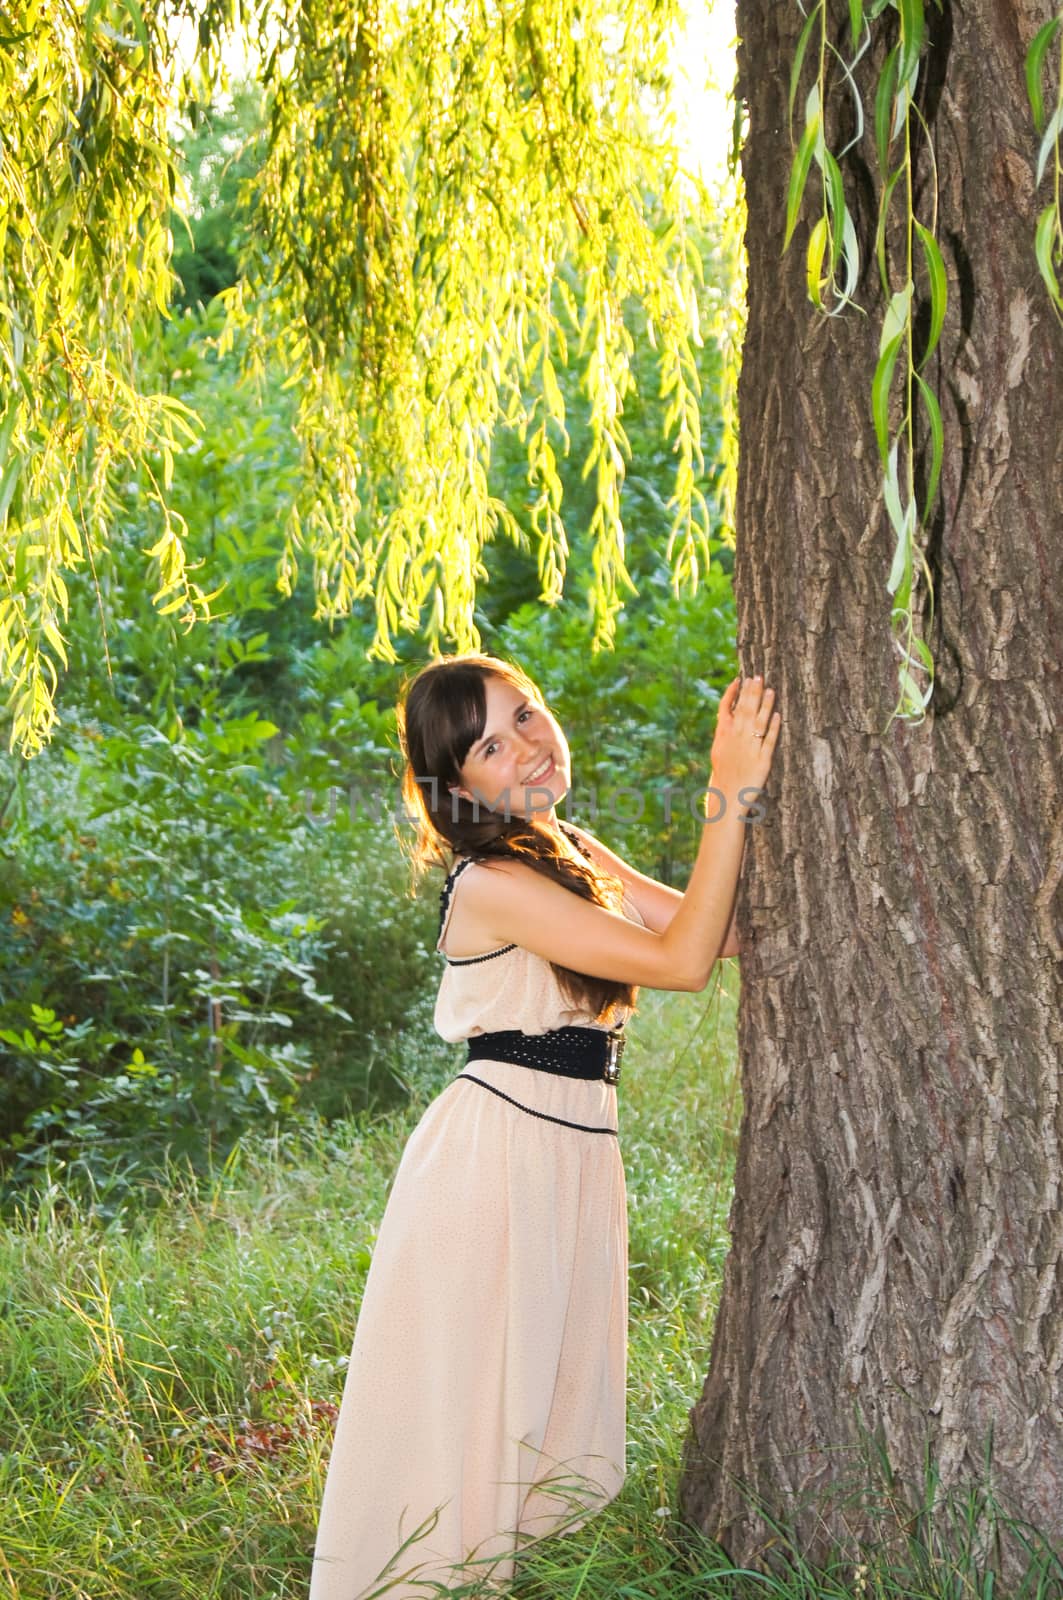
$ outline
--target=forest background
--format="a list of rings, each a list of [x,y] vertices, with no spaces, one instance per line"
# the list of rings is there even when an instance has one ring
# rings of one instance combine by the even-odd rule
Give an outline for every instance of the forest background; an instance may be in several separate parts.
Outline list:
[[[135,472],[123,485],[114,548],[75,578],[60,733],[33,762],[6,754],[0,799],[4,872],[0,895],[0,1050],[5,1054],[0,1156],[8,1196],[43,1178],[84,1186],[102,1215],[165,1159],[184,1159],[195,1171],[222,1158],[242,1131],[306,1112],[329,1116],[392,1104],[407,1094],[421,1054],[432,1060],[430,1013],[435,970],[432,893],[413,898],[403,854],[394,705],[402,681],[429,657],[423,637],[397,638],[398,662],[368,659],[376,624],[371,604],[330,628],[314,620],[306,581],[289,602],[276,592],[284,522],[300,468],[292,424],[296,398],[279,369],[247,382],[238,345],[220,354],[221,292],[237,282],[243,182],[254,169],[263,136],[263,105],[248,86],[185,135],[192,206],[191,235],[175,221],[178,303],[142,356],[158,386],[199,415],[203,438],[173,460],[172,506],[183,519],[201,587],[221,590],[212,623],[187,630],[156,611],[145,550],[157,540],[159,513]],[[496,540],[475,615],[484,648],[525,664],[561,717],[573,747],[576,779],[568,810],[664,881],[681,883],[694,849],[717,697],[735,669],[730,547],[718,536],[715,565],[696,589],[676,594],[665,550],[674,467],[644,334],[634,362],[640,390],[624,414],[633,456],[622,493],[631,593],[615,652],[592,650],[594,620],[578,598],[591,579],[589,549],[576,543],[563,607],[541,606],[524,450],[515,432],[493,448],[490,489],[510,510],[520,541]],[[742,309],[735,217],[701,234],[703,343],[700,348],[706,496],[718,503],[726,372]],[[581,473],[589,442],[576,375],[559,368],[571,445],[559,465],[569,526],[589,525],[595,488]]]

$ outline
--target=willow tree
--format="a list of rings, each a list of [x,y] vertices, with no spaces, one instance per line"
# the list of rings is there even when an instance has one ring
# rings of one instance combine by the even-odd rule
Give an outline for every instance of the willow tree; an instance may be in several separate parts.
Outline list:
[[[172,292],[170,212],[182,180],[172,132],[177,111],[216,89],[237,28],[268,100],[268,142],[248,206],[252,218],[241,280],[229,299],[228,339],[239,340],[250,370],[279,360],[296,392],[305,474],[286,526],[278,585],[290,592],[301,568],[311,579],[318,616],[334,619],[366,599],[377,608],[376,651],[386,656],[395,631],[422,629],[430,646],[477,644],[472,605],[490,539],[524,537],[487,486],[492,437],[501,425],[524,436],[543,601],[561,597],[569,548],[556,461],[569,444],[559,366],[582,371],[592,444],[583,468],[595,481],[593,606],[598,644],[610,641],[628,584],[620,497],[628,454],[622,411],[632,387],[633,326],[644,321],[656,348],[676,469],[669,530],[676,583],[694,580],[708,558],[710,517],[700,431],[697,366],[699,257],[685,226],[697,190],[682,176],[668,127],[668,78],[679,0],[531,0],[485,7],[468,0],[263,0],[234,9],[226,0],[24,0],[0,13],[0,349],[6,379],[0,405],[0,678],[10,689],[12,740],[32,753],[53,728],[71,571],[92,564],[113,533],[117,486],[135,470],[156,517],[157,605],[191,625],[211,609],[210,577],[185,563],[182,516],[170,493],[173,453],[196,444],[196,420],[152,384],[146,352]],[[719,307],[724,337],[732,311]]]
[[[770,5],[739,0],[740,81],[750,118],[743,159],[747,193],[748,321],[739,391],[741,432],[735,577],[742,662],[777,686],[786,724],[773,771],[771,823],[754,830],[738,913],[743,949],[740,1036],[744,1106],[729,1256],[704,1392],[693,1413],[682,1499],[684,1513],[747,1563],[779,1548],[781,1523],[809,1558],[894,1538],[933,1549],[966,1526],[992,1565],[994,1529],[1008,1570],[1023,1564],[1024,1523],[1055,1540],[1063,1523],[1063,1008],[1061,995],[1063,536],[1063,303],[1059,296],[1063,26],[1046,3]]]

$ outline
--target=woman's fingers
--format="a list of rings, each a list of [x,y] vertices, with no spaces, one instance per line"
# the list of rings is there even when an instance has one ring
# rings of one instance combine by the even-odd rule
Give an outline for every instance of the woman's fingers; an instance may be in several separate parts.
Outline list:
[[[765,693],[762,677],[758,676],[743,680],[739,703],[739,708],[747,711],[755,716],[761,705]]]
[[[748,721],[761,724],[765,737],[767,737],[767,720],[776,723],[781,721],[779,713],[775,712],[772,718],[772,709],[775,699],[775,689],[765,686],[761,674],[748,678],[737,677],[729,684],[721,700],[719,714],[733,721],[737,720],[744,724]]]

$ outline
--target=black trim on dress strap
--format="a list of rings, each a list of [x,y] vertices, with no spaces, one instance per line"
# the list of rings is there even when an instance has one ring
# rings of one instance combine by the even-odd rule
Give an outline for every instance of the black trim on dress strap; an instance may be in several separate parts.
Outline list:
[[[451,966],[461,966],[481,963],[495,958],[518,948],[516,944],[507,944],[496,950],[479,955],[465,958],[451,958],[443,952],[446,963]]]
[[[439,932],[437,936],[437,942],[442,937],[450,901],[457,878],[466,867],[473,864],[472,858],[467,857],[456,865],[447,876],[440,894],[440,913]]]
[[[473,864],[473,858],[467,857],[457,864],[447,876],[440,894],[440,914],[437,947],[443,934],[450,902],[457,879],[466,867]],[[481,963],[510,952],[519,947],[512,942],[486,954],[465,958],[452,958],[442,952],[447,965],[457,966]],[[582,855],[593,864],[594,857],[572,829],[564,823],[558,823],[562,832]]]
[[[467,1072],[462,1072],[453,1082],[460,1082],[466,1080],[477,1084],[522,1111],[536,1118],[579,1131],[597,1134],[607,1134],[618,1138],[618,1130],[612,1128],[584,1125],[554,1116],[527,1106],[485,1081]]]

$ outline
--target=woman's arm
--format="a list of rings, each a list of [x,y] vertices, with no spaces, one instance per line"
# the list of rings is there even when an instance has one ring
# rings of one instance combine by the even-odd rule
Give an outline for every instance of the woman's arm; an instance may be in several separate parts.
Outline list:
[[[621,880],[646,926],[658,933],[663,933],[670,924],[683,898],[681,892],[638,871],[587,830],[567,821],[565,827],[578,835],[598,865]],[[738,956],[739,952],[733,908],[720,957]]]
[[[688,886],[675,905],[668,890],[665,898],[674,909],[666,927],[657,932],[574,894],[520,862],[496,860],[465,873],[463,896],[485,943],[515,943],[550,961],[593,976],[665,989],[701,990],[706,986],[731,924],[736,887],[748,827],[746,816],[769,770],[780,725],[779,714],[770,715],[773,693],[755,679],[731,684],[721,704],[713,747],[712,786],[725,803],[705,827]]]

